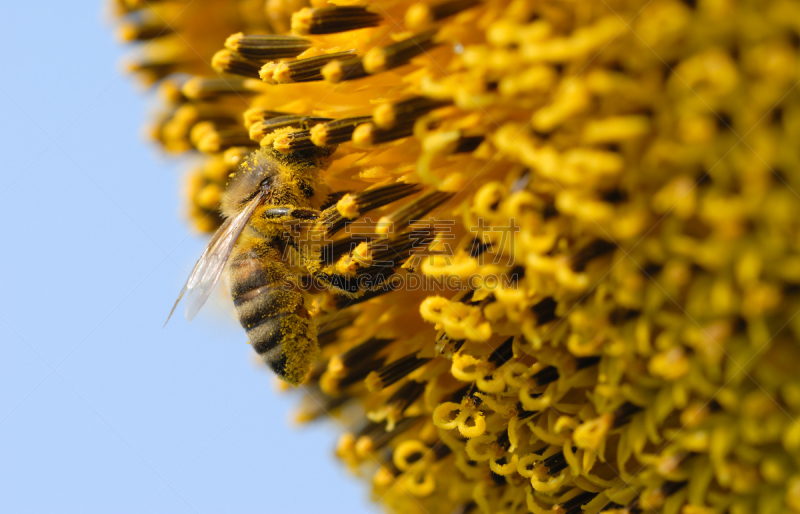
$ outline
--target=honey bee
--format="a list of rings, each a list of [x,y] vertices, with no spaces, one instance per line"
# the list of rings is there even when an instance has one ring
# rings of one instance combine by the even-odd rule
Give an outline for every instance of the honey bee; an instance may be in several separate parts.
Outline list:
[[[420,186],[400,183],[366,190],[356,194],[332,193],[320,174],[328,165],[335,147],[316,147],[283,154],[268,145],[251,154],[232,177],[222,201],[221,209],[226,219],[214,235],[190,274],[170,313],[170,318],[182,297],[186,296],[186,317],[190,321],[205,303],[225,270],[238,318],[256,352],[279,377],[294,386],[302,382],[319,354],[316,325],[309,311],[309,296],[298,281],[286,278],[296,276],[297,267],[328,289],[351,297],[361,295],[367,290],[362,284],[378,285],[409,257],[419,243],[400,239],[386,246],[381,254],[384,260],[374,265],[362,265],[353,273],[339,274],[334,266],[324,266],[338,257],[337,252],[308,251],[295,231],[287,231],[287,224],[305,223],[328,238],[365,213],[421,191]],[[445,193],[433,193],[420,200],[419,207],[401,209],[402,221],[427,212],[450,196]],[[430,242],[432,235],[428,234],[421,243]],[[288,257],[303,256],[300,262]]]

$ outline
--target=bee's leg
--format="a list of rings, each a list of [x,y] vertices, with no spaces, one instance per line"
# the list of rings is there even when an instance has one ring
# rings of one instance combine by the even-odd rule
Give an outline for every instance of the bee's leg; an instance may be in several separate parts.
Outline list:
[[[311,221],[319,219],[320,215],[331,209],[335,211],[337,203],[344,197],[350,193],[345,191],[331,193],[327,196],[321,210],[289,207],[290,206],[276,207],[267,209],[261,214],[261,218],[279,222],[306,221]],[[371,210],[377,207],[370,207]],[[380,204],[385,206],[385,203]],[[396,186],[389,186],[394,188]]]
[[[283,225],[286,229],[284,234],[279,238],[296,250],[300,251],[300,246],[298,240],[303,232],[302,227],[305,224],[306,231],[320,217],[320,210],[284,206],[268,208],[260,214],[260,218],[274,223],[277,225]]]
[[[311,209],[301,209],[289,207],[277,207],[266,209],[260,216],[261,218],[270,220],[279,223],[283,222],[304,221],[312,221],[318,219],[321,213],[317,210]]]

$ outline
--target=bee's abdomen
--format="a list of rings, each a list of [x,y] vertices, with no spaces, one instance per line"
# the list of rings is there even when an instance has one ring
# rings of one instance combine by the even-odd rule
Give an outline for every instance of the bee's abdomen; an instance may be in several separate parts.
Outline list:
[[[255,331],[268,324],[269,320],[278,316],[296,312],[301,309],[305,310],[303,306],[304,302],[302,294],[295,290],[289,289],[283,289],[283,284],[276,286],[262,286],[252,290],[253,296],[243,301],[235,303],[241,324],[249,333]]]
[[[280,260],[271,260],[251,253],[241,255],[231,261],[230,270],[230,288],[241,325],[246,330],[250,343],[267,365],[288,382],[297,384],[302,381],[316,358],[318,351],[316,327],[304,305],[304,296],[286,277],[289,271]]]

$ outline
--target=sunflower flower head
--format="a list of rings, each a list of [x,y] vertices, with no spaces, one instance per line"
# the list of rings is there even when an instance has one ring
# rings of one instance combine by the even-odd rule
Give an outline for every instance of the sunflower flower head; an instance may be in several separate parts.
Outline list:
[[[412,183],[425,192],[369,219],[369,229],[391,241],[414,232],[423,244],[386,287],[355,298],[320,293],[313,308],[321,352],[305,382],[298,419],[309,422],[331,412],[353,429],[342,436],[335,452],[349,468],[370,480],[375,499],[392,511],[406,513],[618,513],[657,512],[691,514],[800,512],[800,316],[800,0],[462,0],[430,1],[210,0],[147,2],[116,0],[121,37],[142,42],[142,51],[130,69],[147,84],[156,82],[165,104],[150,133],[169,152],[197,152],[204,156],[185,184],[188,215],[197,229],[211,233],[223,222],[218,209],[230,174],[260,145],[284,154],[338,146],[323,174],[332,191],[356,193],[379,183]],[[352,195],[342,195],[335,207],[345,219],[361,218]],[[351,256],[372,262],[379,258],[363,244]],[[342,259],[334,265],[340,273],[354,273],[359,263]]]

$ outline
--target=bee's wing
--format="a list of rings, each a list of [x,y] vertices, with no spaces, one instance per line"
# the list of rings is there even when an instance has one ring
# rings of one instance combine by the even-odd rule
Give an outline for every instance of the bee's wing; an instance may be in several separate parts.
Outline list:
[[[238,214],[232,218],[228,218],[217,231],[196,264],[174,304],[167,319],[168,322],[184,294],[187,294],[186,309],[186,319],[191,321],[207,300],[219,280],[236,242],[258,206],[263,202],[264,197],[263,192],[255,198]]]

